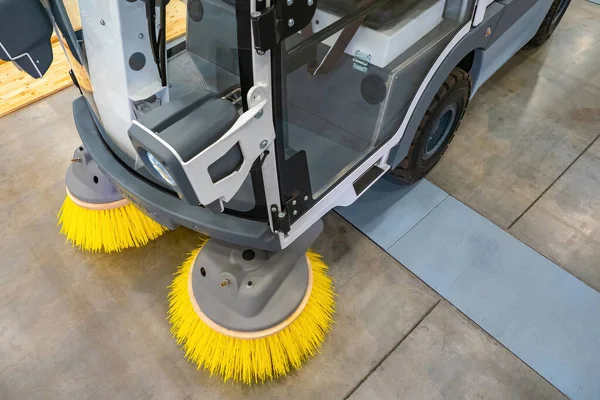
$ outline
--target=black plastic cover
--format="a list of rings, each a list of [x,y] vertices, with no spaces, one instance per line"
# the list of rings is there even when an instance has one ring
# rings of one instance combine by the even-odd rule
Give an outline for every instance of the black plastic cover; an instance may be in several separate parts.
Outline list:
[[[41,78],[46,72],[52,63],[53,57],[51,41],[52,31],[52,23],[48,14],[39,0],[0,0],[0,59],[7,61],[13,61],[24,71],[34,78]]]

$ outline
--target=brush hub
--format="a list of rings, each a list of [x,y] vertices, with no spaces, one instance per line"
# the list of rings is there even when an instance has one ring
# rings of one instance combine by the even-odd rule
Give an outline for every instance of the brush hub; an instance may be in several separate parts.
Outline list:
[[[191,295],[204,316],[217,325],[227,330],[242,332],[254,332],[269,329],[283,322],[298,309],[306,295],[309,284],[309,265],[304,253],[293,257],[288,256],[280,256],[257,251],[257,257],[251,261],[244,260],[241,255],[246,249],[215,240],[209,240],[197,256],[190,275]]]
[[[103,172],[99,168],[97,164],[86,149],[82,145],[74,151],[72,162],[67,170],[66,179],[66,185],[70,196],[81,203],[96,204],[94,205],[113,203],[123,199],[122,195],[112,184]]]
[[[306,255],[309,246],[322,230],[322,222],[319,221],[286,249],[274,253],[242,247],[212,239],[207,242],[199,253],[193,264],[189,280],[189,292],[197,313],[206,323],[213,324],[222,332],[237,337],[236,333],[243,333],[267,331],[271,334],[283,328],[297,316],[306,303],[312,287],[312,270]],[[251,257],[249,250],[253,253]]]

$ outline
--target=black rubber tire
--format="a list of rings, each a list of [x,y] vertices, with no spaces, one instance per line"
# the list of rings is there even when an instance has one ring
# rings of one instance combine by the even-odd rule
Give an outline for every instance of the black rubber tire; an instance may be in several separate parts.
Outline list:
[[[467,107],[471,89],[471,78],[469,74],[460,68],[455,68],[442,85],[432,101],[421,122],[413,139],[407,156],[391,173],[405,183],[413,183],[424,177],[435,165],[440,159],[446,150],[461,122]],[[438,123],[449,107],[456,107],[454,118],[446,137],[433,154],[426,157],[425,153],[432,130],[438,127]]]
[[[572,0],[554,0],[540,27],[535,35],[528,44],[529,47],[539,47],[547,41],[554,31],[560,22]]]

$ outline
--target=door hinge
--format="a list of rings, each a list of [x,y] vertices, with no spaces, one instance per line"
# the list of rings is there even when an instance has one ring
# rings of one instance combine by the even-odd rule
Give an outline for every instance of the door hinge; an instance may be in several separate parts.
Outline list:
[[[252,30],[254,41],[254,47],[259,54],[263,54],[288,37],[298,32],[309,24],[310,24],[317,8],[317,0],[309,0],[305,1],[297,0],[277,0],[274,5],[252,12],[251,17]]]
[[[367,73],[368,67],[370,63],[371,59],[371,55],[366,53],[359,50],[356,50],[355,54],[353,58],[353,65],[354,69],[356,69],[364,73]]]
[[[291,225],[303,215],[314,203],[314,201],[308,193],[301,191],[291,198],[288,199],[283,206],[282,210],[278,209],[277,205],[272,205],[270,209],[274,227],[275,230],[283,233],[287,233],[291,230]]]
[[[276,232],[288,233],[290,231],[291,223],[289,216],[286,210],[279,210],[276,205],[271,205],[270,209],[273,225],[273,230]]]
[[[273,5],[260,11],[256,11],[251,14],[251,21],[254,40],[254,48],[261,54],[274,47],[278,42],[278,36],[275,8]]]

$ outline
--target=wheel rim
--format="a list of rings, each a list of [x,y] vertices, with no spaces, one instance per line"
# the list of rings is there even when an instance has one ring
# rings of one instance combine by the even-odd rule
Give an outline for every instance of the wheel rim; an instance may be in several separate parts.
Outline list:
[[[455,101],[447,106],[441,114],[430,133],[423,151],[423,159],[427,159],[434,155],[440,148],[446,139],[452,128],[456,119],[458,106],[458,105]]]
[[[560,0],[557,10],[557,11],[554,16],[552,21],[552,25],[556,24],[559,19],[563,16],[570,2],[570,0]]]

